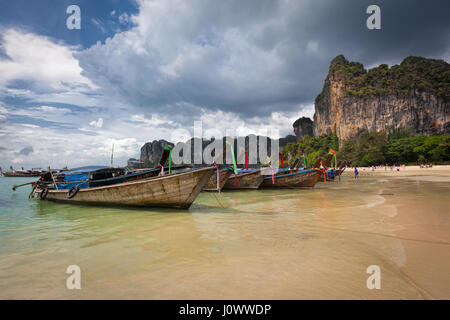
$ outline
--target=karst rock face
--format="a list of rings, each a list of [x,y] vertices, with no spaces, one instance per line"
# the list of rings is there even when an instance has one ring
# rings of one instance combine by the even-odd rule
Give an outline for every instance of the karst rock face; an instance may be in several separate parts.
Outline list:
[[[145,162],[145,161],[149,161],[152,163],[156,163],[160,161],[163,151],[165,146],[168,146],[172,148],[175,145],[165,140],[153,140],[155,141],[145,143],[141,148],[140,161]]]
[[[293,126],[294,132],[297,138],[300,139],[304,138],[306,135],[313,136],[313,122],[310,118],[306,117],[301,117],[294,122]]]
[[[362,64],[348,61],[341,55],[333,59],[321,93],[316,98],[313,130],[315,136],[332,133],[335,129],[340,142],[358,135],[361,131],[368,130],[369,132],[390,129],[407,128],[414,134],[424,134],[428,135],[446,133],[450,133],[449,111],[450,91],[450,65],[444,61],[417,57],[408,57],[401,64],[389,68],[386,64],[366,71]]]

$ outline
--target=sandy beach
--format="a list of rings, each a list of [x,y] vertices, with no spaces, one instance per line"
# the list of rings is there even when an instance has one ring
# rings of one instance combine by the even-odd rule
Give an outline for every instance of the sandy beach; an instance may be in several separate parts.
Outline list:
[[[401,177],[428,177],[427,180],[434,181],[450,181],[450,165],[434,165],[428,168],[417,166],[403,166],[390,168],[378,167],[372,169],[372,167],[358,167],[359,176],[378,176]],[[354,167],[348,167],[341,176],[354,176]]]

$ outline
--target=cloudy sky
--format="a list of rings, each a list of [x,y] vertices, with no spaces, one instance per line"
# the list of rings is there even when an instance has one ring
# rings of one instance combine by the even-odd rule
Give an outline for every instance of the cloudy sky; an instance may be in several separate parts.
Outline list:
[[[292,133],[292,121],[303,115],[312,117],[314,110],[313,101],[321,89],[331,59],[340,54],[369,68],[381,63],[396,64],[411,54],[450,61],[450,5],[448,1],[283,0],[155,0],[37,1],[15,0],[0,2],[0,167],[58,167],[108,163],[113,142],[118,163],[124,165],[128,157],[138,157],[143,142],[164,138],[170,140],[173,131],[182,128],[192,130],[194,121],[203,120],[203,129],[235,129],[237,134],[262,133],[267,129],[278,129],[282,136]],[[381,8],[381,30],[369,30],[366,26],[366,8],[375,3]],[[74,4],[81,8],[81,30],[70,30],[66,27],[67,7]]]

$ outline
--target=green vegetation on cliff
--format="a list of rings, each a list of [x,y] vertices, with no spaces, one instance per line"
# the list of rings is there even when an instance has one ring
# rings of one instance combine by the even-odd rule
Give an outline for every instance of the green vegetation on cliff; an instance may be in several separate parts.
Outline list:
[[[304,155],[306,158],[308,166],[309,165],[313,164],[319,156],[323,159],[325,159],[327,155],[330,148],[337,150],[338,148],[338,138],[334,133],[329,135],[324,135],[317,138],[312,137],[308,135],[301,140],[296,143],[289,143],[284,147],[282,152],[285,159],[287,159],[290,165],[297,159],[302,157]]]
[[[447,102],[450,101],[450,64],[442,60],[411,56],[404,59],[400,65],[395,65],[390,68],[385,63],[378,66],[367,71],[361,63],[347,61],[344,56],[340,55],[332,60],[329,72],[340,78],[344,79],[345,83],[345,91],[346,96],[354,96],[359,98],[368,96],[385,95],[406,95],[412,90],[431,93]],[[323,94],[329,90],[329,83],[327,80],[322,92],[316,97],[316,103],[322,98]]]
[[[448,163],[450,160],[450,135],[446,134],[433,136],[411,136],[407,130],[387,131],[379,132],[362,132],[357,139],[352,138],[343,142],[341,148],[338,147],[337,138],[335,134],[326,135],[316,138],[308,136],[296,143],[289,143],[283,150],[283,156],[292,161],[304,154],[307,158],[308,164],[313,163],[318,156],[325,158],[330,147],[338,151],[337,156],[338,160],[347,160],[350,165],[367,166],[387,164],[410,164],[414,163],[418,164],[431,162],[435,164],[440,163]]]

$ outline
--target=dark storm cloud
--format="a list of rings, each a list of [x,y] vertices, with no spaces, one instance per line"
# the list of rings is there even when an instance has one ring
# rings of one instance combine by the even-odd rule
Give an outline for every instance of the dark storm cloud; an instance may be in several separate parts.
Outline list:
[[[127,32],[118,34],[104,44],[98,44],[77,55],[86,76],[102,87],[106,94],[114,96],[137,108],[149,113],[170,115],[176,121],[197,116],[201,112],[222,110],[237,113],[242,117],[270,115],[273,111],[297,111],[300,104],[310,104],[320,91],[327,73],[330,60],[339,54],[343,54],[350,60],[362,62],[366,67],[382,63],[398,63],[409,55],[448,59],[449,49],[450,19],[446,16],[450,8],[449,1],[334,1],[259,1],[190,1],[184,5],[177,2],[163,1],[157,6],[152,2],[141,2],[139,15],[134,17],[135,27]],[[367,6],[377,4],[381,9],[381,30],[370,30],[366,28]]]
[[[386,60],[399,61],[409,55],[435,56],[440,57],[448,53],[449,48],[448,44],[450,33],[450,20],[448,16],[450,1],[392,1],[388,0],[380,1],[356,1],[344,0],[342,1],[335,1],[331,4],[323,6],[319,5],[312,9],[311,19],[305,22],[305,28],[301,28],[294,36],[299,41],[309,36],[320,40],[325,46],[325,51],[329,57],[333,57],[340,52],[345,54],[351,58],[359,60],[367,64],[371,64]],[[366,20],[369,15],[365,14],[367,6],[377,4],[381,10],[381,30],[369,30],[366,26]],[[293,29],[296,25],[296,21],[291,21]]]
[[[24,155],[26,156],[32,153],[34,150],[32,146],[27,146],[20,150],[17,154],[20,155]]]

